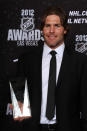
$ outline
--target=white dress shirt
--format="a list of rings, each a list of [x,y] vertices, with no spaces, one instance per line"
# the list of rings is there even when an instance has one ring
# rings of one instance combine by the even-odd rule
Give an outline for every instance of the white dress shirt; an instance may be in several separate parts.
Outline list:
[[[52,51],[51,47],[50,49],[44,42],[43,52],[42,59],[42,97],[41,110],[41,114],[40,123],[43,124],[52,124],[56,123],[56,106],[55,109],[55,114],[53,119],[52,120],[48,120],[46,116],[46,111],[47,99],[48,85],[49,74],[50,60],[52,56],[51,57],[50,51]],[[57,48],[54,50],[57,52],[56,57],[56,65],[57,63],[56,68],[56,82],[57,84],[60,69],[63,55],[64,50],[65,46],[64,43]]]

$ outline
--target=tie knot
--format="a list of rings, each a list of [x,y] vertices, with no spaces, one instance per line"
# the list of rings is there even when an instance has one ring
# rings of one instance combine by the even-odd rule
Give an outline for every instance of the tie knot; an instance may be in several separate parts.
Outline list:
[[[53,56],[55,56],[57,54],[56,51],[53,50],[49,53]]]

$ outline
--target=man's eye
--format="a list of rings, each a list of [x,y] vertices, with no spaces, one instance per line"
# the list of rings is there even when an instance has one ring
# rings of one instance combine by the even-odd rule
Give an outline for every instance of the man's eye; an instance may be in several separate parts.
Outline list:
[[[57,24],[55,24],[55,27],[61,27],[61,25]]]
[[[50,27],[50,25],[48,24],[46,25],[44,26],[46,27]]]

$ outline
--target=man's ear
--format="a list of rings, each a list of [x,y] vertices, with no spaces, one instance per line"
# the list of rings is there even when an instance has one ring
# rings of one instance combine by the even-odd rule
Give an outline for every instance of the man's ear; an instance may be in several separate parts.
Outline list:
[[[64,30],[64,34],[67,34],[67,30]]]

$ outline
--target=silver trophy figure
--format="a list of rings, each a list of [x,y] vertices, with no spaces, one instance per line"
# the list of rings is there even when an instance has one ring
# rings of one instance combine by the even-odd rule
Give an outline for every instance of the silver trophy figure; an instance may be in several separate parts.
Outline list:
[[[14,118],[23,117],[27,117],[27,116],[31,117],[31,111],[29,98],[28,87],[27,80],[25,79],[15,79],[17,80],[13,80],[9,82],[10,85],[11,97],[13,109],[13,116]],[[22,107],[22,109],[20,108],[20,104],[18,103],[21,103]]]

